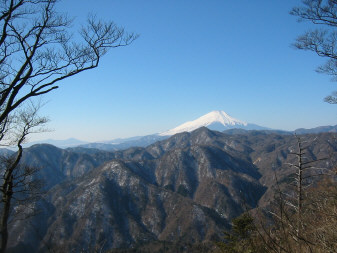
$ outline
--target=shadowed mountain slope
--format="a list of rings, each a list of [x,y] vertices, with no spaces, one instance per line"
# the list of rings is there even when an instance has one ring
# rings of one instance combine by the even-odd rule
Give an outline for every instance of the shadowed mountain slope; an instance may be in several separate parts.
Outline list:
[[[290,154],[296,147],[296,141],[293,136],[261,131],[252,131],[231,135],[210,130],[204,127],[189,133],[181,133],[143,148],[131,148],[123,151],[105,152],[94,150],[80,150],[74,149],[62,150],[49,145],[38,145],[25,150],[25,161],[30,164],[40,166],[41,170],[38,176],[46,181],[48,191],[42,200],[33,204],[42,212],[29,221],[16,221],[12,227],[11,234],[10,246],[17,252],[43,252],[52,248],[54,252],[91,251],[97,246],[104,251],[115,248],[127,248],[157,241],[195,243],[207,241],[221,237],[223,229],[228,229],[230,220],[244,211],[244,205],[252,208],[268,204],[273,194],[274,171],[280,174],[280,180],[292,171],[283,164],[296,161]],[[329,161],[320,162],[319,166],[332,167],[336,161],[337,144],[332,133],[314,135],[307,135],[309,157],[314,158],[329,155]],[[26,251],[19,251],[23,247]]]

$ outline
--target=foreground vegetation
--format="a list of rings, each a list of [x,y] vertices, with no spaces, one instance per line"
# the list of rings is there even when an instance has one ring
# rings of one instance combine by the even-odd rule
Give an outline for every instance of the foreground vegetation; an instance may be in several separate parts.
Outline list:
[[[313,166],[317,161],[328,160],[328,157],[324,158],[317,158],[310,160],[306,154],[310,152],[308,151],[300,137],[297,137],[298,143],[297,151],[292,153],[297,157],[297,163],[288,165],[293,168],[293,172],[282,183],[278,182],[276,174],[275,175],[275,196],[273,202],[265,208],[249,211],[232,220],[232,228],[230,232],[225,232],[224,241],[217,244],[221,251],[230,253],[275,252],[279,253],[306,252],[337,252],[337,232],[335,228],[337,227],[337,196],[336,169],[329,169]]]

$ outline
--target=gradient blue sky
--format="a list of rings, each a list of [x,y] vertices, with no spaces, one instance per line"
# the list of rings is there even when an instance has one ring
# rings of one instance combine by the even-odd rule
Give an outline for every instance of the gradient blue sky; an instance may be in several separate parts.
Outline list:
[[[75,23],[83,22],[89,12],[96,14],[100,18],[110,20],[141,36],[130,46],[111,50],[102,60],[98,68],[69,79],[60,84],[60,88],[44,97],[43,101],[48,102],[40,112],[51,119],[49,126],[53,132],[32,136],[30,140],[47,139],[64,139],[72,137],[88,141],[95,141],[149,134],[165,131],[187,121],[195,119],[213,110],[223,110],[237,119],[276,129],[292,130],[302,127],[308,128],[324,125],[337,125],[336,106],[324,103],[322,99],[336,88],[336,83],[330,81],[329,77],[315,72],[316,67],[325,61],[312,53],[296,50],[291,45],[297,36],[313,26],[309,23],[299,23],[289,12],[293,6],[301,4],[299,0],[209,0],[73,0],[60,2],[59,8],[76,18]]]

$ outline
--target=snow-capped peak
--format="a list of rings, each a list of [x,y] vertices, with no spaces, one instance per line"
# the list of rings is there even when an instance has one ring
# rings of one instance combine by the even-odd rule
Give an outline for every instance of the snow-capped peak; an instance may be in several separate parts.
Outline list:
[[[226,112],[222,111],[218,110],[220,111],[213,111],[207,114],[202,116],[196,120],[191,122],[196,122],[204,124],[203,126],[207,126],[213,123],[218,122],[224,125],[238,125],[236,124],[243,125],[247,125],[247,123],[236,119],[227,114]]]
[[[247,125],[247,123],[236,119],[228,115],[226,112],[222,111],[213,111],[209,113],[204,115],[197,119],[196,120],[187,122],[177,127],[162,133],[160,133],[161,136],[172,135],[183,132],[190,132],[201,127],[207,127],[212,130],[218,130],[220,131],[231,128],[245,128]]]

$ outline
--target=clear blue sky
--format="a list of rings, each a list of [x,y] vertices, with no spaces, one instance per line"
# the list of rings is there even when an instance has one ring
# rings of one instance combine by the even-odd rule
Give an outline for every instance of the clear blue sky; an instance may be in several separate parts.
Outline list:
[[[59,8],[76,18],[75,23],[83,22],[89,12],[96,14],[100,18],[112,21],[141,36],[130,46],[111,50],[102,60],[98,68],[69,79],[60,84],[60,88],[43,98],[47,103],[41,112],[52,120],[49,125],[53,132],[32,136],[31,140],[51,138],[56,139],[64,139],[72,137],[88,141],[108,140],[115,138],[151,134],[167,130],[187,121],[195,119],[213,110],[223,110],[237,119],[276,129],[292,130],[302,127],[308,128],[324,125],[337,125],[337,106],[323,102],[323,98],[337,88],[337,83],[331,82],[328,76],[316,73],[314,69],[324,61],[313,53],[296,50],[291,46],[297,36],[313,26],[309,23],[299,23],[289,12],[293,6],[300,4],[298,0],[209,0],[73,0],[60,2]]]

